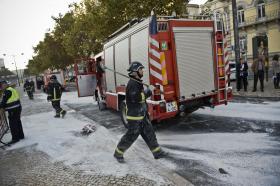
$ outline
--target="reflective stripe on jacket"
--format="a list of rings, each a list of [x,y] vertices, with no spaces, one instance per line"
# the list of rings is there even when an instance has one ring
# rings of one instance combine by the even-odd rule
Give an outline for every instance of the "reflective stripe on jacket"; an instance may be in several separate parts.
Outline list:
[[[19,107],[21,106],[20,102],[20,98],[19,94],[16,89],[12,88],[13,87],[8,87],[7,89],[9,92],[10,90],[12,94],[11,94],[10,98],[8,98],[5,109],[8,110],[14,108]]]
[[[51,82],[48,84],[48,88],[47,90],[49,97],[50,95],[51,101],[56,101],[60,100],[62,93],[62,87],[60,83],[56,81],[55,82]]]

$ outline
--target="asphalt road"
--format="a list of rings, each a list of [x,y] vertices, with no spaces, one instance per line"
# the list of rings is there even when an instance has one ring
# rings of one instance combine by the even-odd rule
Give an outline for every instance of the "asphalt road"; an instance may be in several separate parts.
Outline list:
[[[280,110],[280,102],[273,100],[250,99],[238,98],[229,103],[228,109],[232,109],[233,115],[227,114],[223,115],[223,109],[216,114],[212,112],[204,111],[198,111],[183,118],[176,118],[165,121],[155,125],[158,141],[165,150],[169,152],[169,156],[165,160],[161,160],[162,163],[196,185],[280,185],[280,137],[280,121],[277,117],[271,118],[268,114],[272,115]],[[71,108],[106,127],[107,129],[120,135],[126,131],[121,122],[119,113],[111,110],[99,111],[97,106],[92,107],[92,105],[66,104]],[[268,117],[260,118],[258,116],[260,112],[259,109],[263,109],[262,115],[268,115]],[[139,139],[137,144],[146,148],[143,140]],[[236,108],[242,108],[241,114],[236,114]],[[246,112],[257,113],[253,114],[246,117]]]

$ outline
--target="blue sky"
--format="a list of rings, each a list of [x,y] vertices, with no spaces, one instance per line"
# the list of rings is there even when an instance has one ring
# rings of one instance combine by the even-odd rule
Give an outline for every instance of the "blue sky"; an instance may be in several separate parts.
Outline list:
[[[32,58],[33,52],[33,47],[37,45],[43,38],[46,31],[54,27],[54,22],[51,18],[51,16],[58,16],[59,13],[65,13],[69,10],[68,5],[74,2],[79,2],[82,0],[0,0],[0,58],[4,58],[6,68],[14,70],[16,65],[12,64],[14,58],[9,55],[16,55],[15,59],[18,67],[20,69],[24,68],[28,61],[28,60]],[[190,3],[193,4],[202,4],[207,0],[191,0]],[[5,58],[3,55],[4,53],[8,55]],[[21,53],[25,53],[22,57]]]

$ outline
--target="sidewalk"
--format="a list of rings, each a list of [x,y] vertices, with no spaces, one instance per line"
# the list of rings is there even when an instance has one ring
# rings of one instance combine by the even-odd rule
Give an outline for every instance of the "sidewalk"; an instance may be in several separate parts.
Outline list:
[[[257,87],[257,91],[252,93],[254,81],[251,79],[249,80],[248,81],[248,85],[247,92],[244,92],[244,88],[239,91],[237,91],[236,86],[236,81],[231,81],[230,87],[231,85],[233,88],[233,95],[235,96],[246,97],[263,98],[267,98],[280,99],[280,89],[275,89],[273,83],[271,79],[267,82],[264,80],[264,92],[261,92],[260,87],[260,82],[258,82]]]

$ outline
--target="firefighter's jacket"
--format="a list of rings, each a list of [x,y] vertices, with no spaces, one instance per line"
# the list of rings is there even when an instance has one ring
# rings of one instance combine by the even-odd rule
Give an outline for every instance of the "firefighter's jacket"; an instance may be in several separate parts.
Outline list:
[[[25,82],[24,84],[24,88],[28,93],[28,91],[32,91],[33,88],[31,83],[29,82]]]
[[[62,92],[62,88],[61,84],[57,81],[53,81],[55,82],[49,82],[47,90],[48,96],[48,100],[53,101],[59,101],[61,98]]]
[[[9,111],[9,110],[19,107],[21,107],[20,98],[19,94],[16,89],[12,88],[13,87],[8,87],[8,89],[7,87],[3,93],[3,97],[2,100],[0,104],[0,108],[5,108],[5,110]]]
[[[144,89],[143,84],[142,84],[136,81],[142,81],[140,80],[135,81],[130,79],[127,85],[126,90],[126,95],[127,115],[127,119],[130,120],[143,120],[146,114],[147,110],[146,100],[147,96],[144,93]]]

